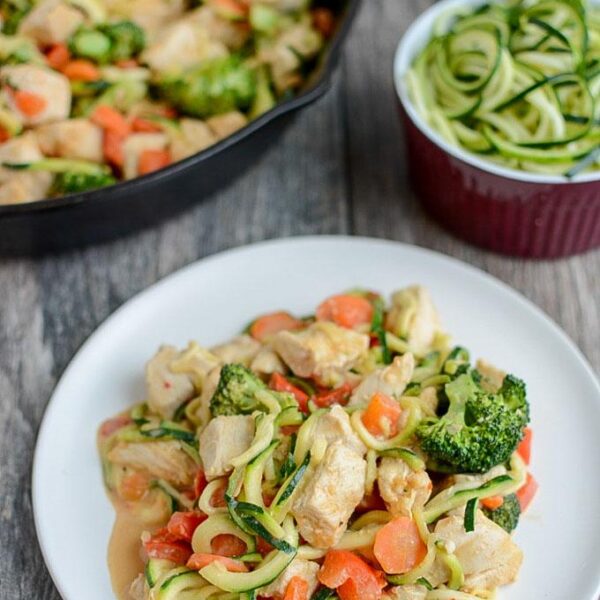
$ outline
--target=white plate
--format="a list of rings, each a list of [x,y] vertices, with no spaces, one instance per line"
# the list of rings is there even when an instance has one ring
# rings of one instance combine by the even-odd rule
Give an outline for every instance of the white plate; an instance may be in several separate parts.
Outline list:
[[[33,498],[36,526],[46,563],[64,600],[108,600],[112,595],[105,558],[113,517],[112,508],[105,496],[95,444],[95,432],[101,421],[141,399],[143,364],[162,342],[184,345],[191,337],[208,346],[233,336],[256,314],[283,307],[299,314],[309,313],[326,295],[358,285],[386,292],[417,282],[430,288],[448,330],[476,356],[482,356],[527,380],[535,435],[532,469],[540,484],[541,491],[519,528],[516,539],[526,553],[520,580],[501,595],[508,600],[596,600],[600,586],[600,521],[596,504],[600,495],[600,437],[596,431],[600,420],[600,386],[577,348],[543,313],[506,286],[482,272],[439,254],[396,243],[365,239],[331,238],[302,238],[265,243],[227,252],[192,265],[158,283],[123,306],[92,335],[66,370],[50,402],[39,434],[33,473]]]

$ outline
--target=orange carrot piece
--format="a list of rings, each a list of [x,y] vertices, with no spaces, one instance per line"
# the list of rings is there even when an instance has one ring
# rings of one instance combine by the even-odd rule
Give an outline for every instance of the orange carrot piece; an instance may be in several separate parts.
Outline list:
[[[248,14],[249,9],[247,5],[236,0],[209,0],[209,4],[214,11],[221,16],[230,20],[237,21],[246,19]]]
[[[91,121],[106,131],[110,131],[124,138],[131,132],[131,126],[123,115],[119,111],[108,105],[101,104],[95,108],[94,112],[90,116]]]
[[[28,117],[34,117],[40,114],[47,107],[47,100],[42,96],[38,94],[24,90],[16,90],[12,90],[12,95],[17,108],[22,114]]]
[[[214,562],[220,562],[229,572],[247,572],[248,570],[247,566],[241,561],[208,553],[193,553],[187,562],[187,567],[194,570],[200,570],[206,566]]]
[[[335,27],[335,18],[333,13],[329,8],[319,7],[312,10],[312,21],[314,28],[322,34],[325,38],[329,38],[333,34]]]
[[[533,476],[529,473],[528,473],[525,484],[515,493],[519,501],[522,513],[526,511],[537,492],[539,488],[539,485]]]
[[[139,117],[135,117],[131,123],[131,129],[135,132],[146,132],[151,133],[158,132],[162,131],[162,127],[157,123],[150,120]]]
[[[9,132],[3,127],[0,127],[0,143],[2,143],[8,140],[11,136]]]
[[[108,130],[104,132],[103,143],[103,153],[105,158],[109,163],[119,167],[123,167],[124,161],[123,142],[124,138],[118,134],[117,134],[112,131]]]
[[[283,600],[309,600],[309,586],[307,581],[303,578],[299,576],[293,576],[290,580],[287,586]]]
[[[275,391],[291,393],[298,403],[299,409],[303,412],[308,412],[308,405],[309,397],[303,390],[293,384],[280,373],[275,372],[272,375],[269,382],[269,387]]]
[[[52,68],[58,70],[62,70],[67,65],[70,60],[70,53],[66,44],[60,43],[56,43],[50,47],[46,53],[46,60],[48,65]]]
[[[145,149],[141,154],[138,160],[138,171],[139,175],[145,175],[160,169],[170,164],[171,162],[171,156],[169,150],[161,150]]]
[[[297,319],[288,313],[283,311],[279,311],[258,317],[250,326],[250,335],[259,341],[263,341],[267,338],[281,331],[289,331],[301,329],[305,325],[301,320]]]
[[[370,323],[373,316],[373,305],[364,297],[345,294],[347,295],[336,295],[329,298],[319,305],[316,312],[317,321],[332,321],[342,327],[351,329],[359,325]]]
[[[346,382],[339,387],[334,389],[327,389],[319,392],[313,399],[315,405],[321,408],[326,408],[335,404],[345,405],[347,403],[352,392],[352,386]]]
[[[377,391],[372,397],[362,417],[363,423],[370,433],[377,436],[392,437],[398,433],[399,426],[398,424],[402,411],[400,406],[397,401]]]
[[[150,483],[147,476],[138,472],[133,472],[122,479],[118,488],[119,495],[123,500],[130,501],[137,501],[141,499],[148,490]]]
[[[234,535],[230,534],[221,534],[214,537],[211,541],[211,548],[213,553],[220,556],[231,557],[242,555],[246,552],[247,546],[241,539]]]
[[[101,79],[101,75],[100,71],[95,64],[88,60],[80,59],[76,59],[70,61],[63,66],[61,70],[64,75],[71,80],[89,82]]]
[[[376,534],[373,551],[378,561],[385,572],[391,574],[402,574],[408,572],[422,562],[427,553],[427,548],[420,535],[418,527],[413,520],[407,517],[398,517],[383,526]]]
[[[336,588],[341,600],[379,600],[382,596],[380,580],[373,568],[352,552],[343,550],[329,550],[326,555],[322,566],[318,574],[319,581],[324,585],[330,588]]]
[[[481,505],[490,510],[495,510],[499,508],[503,505],[504,501],[503,496],[497,495],[498,496],[493,496],[485,498],[480,501]]]
[[[518,453],[527,465],[530,464],[533,433],[532,429],[530,427],[526,427],[524,431],[524,436],[517,449]]]

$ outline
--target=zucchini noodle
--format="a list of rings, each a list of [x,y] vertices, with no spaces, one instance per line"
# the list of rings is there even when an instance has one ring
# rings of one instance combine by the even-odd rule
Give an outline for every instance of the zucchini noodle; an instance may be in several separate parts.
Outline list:
[[[300,465],[309,451],[313,442],[313,437],[314,429],[321,415],[327,412],[323,409],[318,409],[310,415],[310,416],[303,424],[298,431],[296,443],[294,451],[294,460],[296,465]]]
[[[268,414],[260,413],[255,417],[256,429],[253,441],[250,447],[244,452],[230,461],[231,465],[235,467],[241,467],[248,463],[266,449],[272,441],[275,433],[275,414]]]
[[[254,538],[243,531],[236,525],[227,514],[214,514],[196,527],[192,539],[192,547],[195,553],[212,553],[211,542],[216,536],[224,534],[232,535],[238,538],[246,544],[246,553],[253,553],[257,547]]]
[[[428,591],[426,596],[426,600],[481,600],[485,597],[481,596],[478,596],[468,593],[452,590],[448,590],[438,589],[436,590]]]
[[[212,500],[213,496],[223,485],[223,479],[217,479],[208,483],[200,495],[197,506],[199,510],[208,515],[213,515],[227,512],[227,507],[217,507],[212,505]]]
[[[600,73],[598,69],[600,48],[600,9],[591,4],[578,9],[579,3],[562,0],[550,0],[545,2],[501,2],[487,5],[469,13],[458,12],[434,28],[434,36],[414,62],[405,79],[407,90],[416,110],[427,123],[449,143],[508,167],[534,172],[562,174],[571,177],[584,170],[599,170],[600,154],[595,153],[600,143]],[[401,332],[408,316],[399,325]]]
[[[370,495],[373,491],[374,485],[377,478],[377,455],[375,451],[371,449],[367,450],[366,459],[367,467],[366,471],[365,490],[365,494]]]
[[[390,521],[393,517],[389,512],[382,510],[374,510],[363,514],[354,521],[350,527],[351,530],[359,530],[365,527],[376,524],[380,524],[382,525]]]

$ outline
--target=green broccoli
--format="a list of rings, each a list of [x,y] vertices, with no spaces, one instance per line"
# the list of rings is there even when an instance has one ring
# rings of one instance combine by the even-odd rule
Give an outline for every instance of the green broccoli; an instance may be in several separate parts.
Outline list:
[[[235,110],[246,110],[251,106],[256,94],[256,76],[254,71],[243,63],[238,56],[233,55],[228,57],[213,59],[191,68],[182,73],[165,75],[158,83],[158,92],[175,107],[187,115],[203,118]]]
[[[510,494],[504,497],[502,505],[496,509],[488,509],[484,507],[483,511],[486,516],[495,523],[510,533],[515,530],[518,524],[521,512],[520,502],[515,494]]]
[[[504,384],[497,394],[487,393],[481,388],[477,371],[470,371],[461,375],[443,387],[449,402],[447,411],[438,419],[425,420],[418,426],[417,433],[423,450],[431,460],[432,467],[444,472],[484,473],[491,468],[508,460],[522,438],[524,428],[529,420],[529,407],[527,402],[524,383],[513,376],[508,376]]]
[[[17,31],[22,20],[32,8],[33,4],[30,0],[0,0],[0,12],[2,15],[2,23],[1,27],[2,33],[9,35],[14,35]]]
[[[100,64],[105,64],[128,59],[140,53],[145,48],[145,35],[144,30],[131,21],[120,21],[115,23],[100,24],[93,27],[81,27],[72,35],[69,41],[69,47],[73,55],[92,60]]]
[[[61,195],[75,193],[79,193],[115,184],[116,180],[115,177],[107,173],[87,174],[76,172],[57,173],[52,188],[53,195]]]
[[[291,394],[277,392],[270,390],[262,380],[249,369],[240,364],[227,364],[222,367],[218,384],[210,402],[210,407],[212,416],[226,415],[250,414],[256,410],[265,410],[271,402],[276,402],[283,409],[297,406],[297,403]]]

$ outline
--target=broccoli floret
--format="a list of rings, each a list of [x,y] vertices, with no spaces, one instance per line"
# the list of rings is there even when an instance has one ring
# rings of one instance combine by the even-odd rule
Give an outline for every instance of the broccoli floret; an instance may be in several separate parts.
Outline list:
[[[214,59],[175,75],[165,75],[158,83],[158,91],[163,97],[182,112],[189,115],[202,118],[235,110],[247,110],[251,105],[256,93],[256,76],[254,71],[244,64],[239,57],[233,55],[228,57]]]
[[[522,438],[524,428],[529,420],[529,407],[526,399],[524,383],[511,375],[497,394],[486,393],[480,386],[474,370],[460,375],[445,386],[444,390],[449,402],[448,411],[438,419],[423,421],[417,429],[417,435],[420,440],[422,449],[439,469],[444,472],[482,473],[508,460]]]
[[[116,179],[111,175],[107,173],[87,174],[75,172],[68,172],[64,173],[60,173],[56,175],[52,189],[53,194],[60,195],[83,192],[111,185],[116,183]]]
[[[262,380],[249,369],[240,364],[227,364],[222,367],[218,384],[210,402],[210,407],[212,416],[250,414],[255,411],[268,409],[268,403],[278,403],[282,410],[292,407],[297,407],[297,403],[291,394],[277,392],[270,390]]]
[[[121,21],[115,23],[101,24],[94,27],[81,27],[72,35],[69,41],[69,48],[74,55],[92,60],[101,64],[105,64],[128,59],[140,53],[145,48],[145,37],[144,30],[131,21]]]
[[[518,524],[521,512],[520,502],[515,494],[510,494],[504,497],[502,505],[496,509],[492,510],[484,507],[483,511],[486,516],[495,523],[510,533],[515,530]]]
[[[2,22],[1,29],[4,34],[10,35],[14,35],[17,31],[21,21],[31,9],[34,4],[28,0],[0,0],[0,12],[2,15]]]

